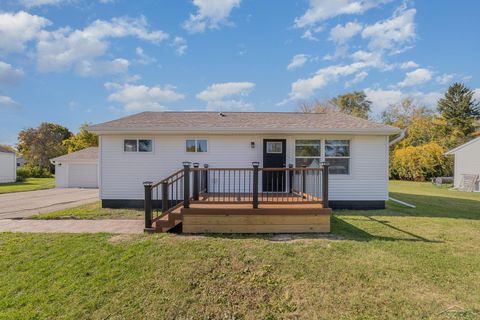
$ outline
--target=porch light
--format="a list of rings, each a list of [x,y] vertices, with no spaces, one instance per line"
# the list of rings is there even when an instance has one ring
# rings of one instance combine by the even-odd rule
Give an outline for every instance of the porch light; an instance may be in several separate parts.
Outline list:
[[[253,140],[251,143],[251,148],[254,149],[255,147],[255,143]]]

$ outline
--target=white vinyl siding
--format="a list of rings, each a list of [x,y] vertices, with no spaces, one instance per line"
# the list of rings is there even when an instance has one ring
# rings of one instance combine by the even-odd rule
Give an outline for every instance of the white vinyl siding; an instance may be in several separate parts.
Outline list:
[[[14,153],[8,153],[0,152],[0,183],[5,183],[14,182],[16,179],[16,157]]]
[[[263,139],[287,139],[286,151],[287,157],[287,164],[295,164],[295,140],[305,139],[320,140],[330,139],[335,140],[350,140],[350,173],[346,175],[330,175],[330,200],[388,200],[388,136],[304,135],[220,135],[196,136],[188,135],[157,135],[153,137],[154,147],[152,153],[123,153],[123,139],[135,139],[135,137],[116,135],[102,135],[100,155],[101,163],[101,199],[143,199],[144,195],[143,181],[150,181],[156,182],[180,169],[183,161],[199,162],[202,167],[205,163],[212,167],[229,167],[233,168],[252,167],[252,161],[258,161],[263,167]],[[208,140],[208,152],[202,153],[186,152],[185,146],[186,140],[203,139]],[[255,148],[251,148],[251,142],[255,142]]]

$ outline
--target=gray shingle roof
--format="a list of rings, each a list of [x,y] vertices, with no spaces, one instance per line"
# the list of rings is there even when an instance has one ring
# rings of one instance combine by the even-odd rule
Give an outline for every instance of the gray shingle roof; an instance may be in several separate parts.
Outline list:
[[[0,146],[0,152],[7,153],[15,153],[15,152],[7,148]]]
[[[78,151],[61,156],[51,159],[51,161],[59,162],[64,161],[85,160],[98,160],[99,147],[90,147]]]
[[[400,132],[398,128],[366,120],[341,113],[328,111],[323,113],[274,112],[147,112],[140,113],[115,120],[90,126],[88,130],[94,132],[123,131],[179,131],[183,130],[190,131],[224,130],[231,131],[285,131],[330,131],[334,132],[345,131],[379,131],[394,133]]]

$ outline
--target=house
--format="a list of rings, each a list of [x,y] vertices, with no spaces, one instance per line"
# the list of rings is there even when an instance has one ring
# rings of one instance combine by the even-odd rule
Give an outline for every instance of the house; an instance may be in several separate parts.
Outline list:
[[[269,195],[283,196],[294,188],[300,190],[301,198],[309,197],[310,202],[321,201],[322,190],[328,191],[330,208],[383,209],[388,198],[388,172],[389,136],[401,133],[398,128],[376,123],[340,113],[328,111],[323,113],[251,112],[145,112],[90,126],[88,130],[99,135],[100,196],[103,207],[143,207],[145,197],[144,182],[153,182],[153,206],[166,206],[161,194],[170,195],[168,206],[183,199],[183,191],[174,190],[169,180],[183,168],[182,162],[199,163],[194,172],[201,171],[201,179],[206,181],[202,188],[209,191],[209,202],[218,202],[223,194],[223,202],[250,202],[256,191],[261,193],[260,203],[267,203]],[[329,163],[329,183],[324,189],[320,186],[322,163]],[[258,183],[253,182],[252,163],[258,163],[261,172]],[[161,181],[172,190],[159,190]],[[304,166],[306,174],[300,171]],[[187,181],[192,183],[193,176]]]
[[[476,179],[472,183],[471,191],[480,191],[480,184],[479,180],[480,172],[480,136],[447,152],[446,155],[454,155],[454,188],[461,188],[466,181]]]
[[[0,183],[7,183],[16,181],[16,156],[15,152],[7,148],[0,146]]]
[[[55,180],[57,188],[98,188],[99,174],[98,158],[99,150],[97,147],[91,147],[82,150],[51,159],[50,161],[55,167]]]
[[[20,155],[20,156],[17,157],[16,161],[16,165],[17,167],[21,167],[21,166],[25,165],[25,161],[24,157]]]

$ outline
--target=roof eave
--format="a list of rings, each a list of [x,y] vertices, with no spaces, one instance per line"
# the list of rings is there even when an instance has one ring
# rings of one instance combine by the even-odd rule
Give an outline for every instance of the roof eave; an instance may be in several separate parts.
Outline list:
[[[371,134],[392,135],[400,133],[402,131],[397,128],[313,128],[309,129],[303,128],[294,129],[290,128],[214,128],[194,128],[190,129],[178,128],[123,128],[119,127],[101,128],[89,127],[88,131],[101,135],[110,134],[133,134],[149,134],[156,133],[160,134],[191,133],[208,133],[212,134],[229,133],[297,133],[301,133],[344,134]]]

